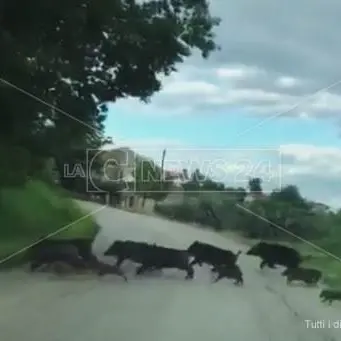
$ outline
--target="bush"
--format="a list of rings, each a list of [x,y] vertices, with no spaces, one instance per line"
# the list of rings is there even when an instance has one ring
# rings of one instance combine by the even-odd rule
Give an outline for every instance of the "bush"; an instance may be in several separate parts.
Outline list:
[[[5,257],[34,242],[42,237],[57,231],[59,229],[80,219],[80,220],[56,236],[63,238],[76,237],[94,237],[98,229],[91,217],[81,218],[84,217],[84,213],[73,200],[64,195],[62,191],[57,189],[55,186],[51,186],[39,181],[29,181],[24,187],[16,188],[5,188],[0,191],[0,235],[1,239],[0,246],[0,259],[6,258]],[[22,253],[2,265],[13,265],[22,261]]]
[[[194,211],[194,208],[190,206],[192,205],[187,204],[183,205],[170,205],[156,204],[154,207],[154,211],[159,214],[171,219],[174,219],[183,222],[191,222]]]
[[[215,218],[209,208],[209,204],[196,198],[189,198],[186,202],[182,203],[174,204],[169,204],[159,203],[154,206],[155,213],[159,214],[165,217],[187,223],[195,223],[203,225],[207,225],[219,230],[220,224],[217,225],[217,222]]]
[[[249,202],[241,203],[229,193],[204,193],[199,191],[194,194],[184,194],[184,202],[170,205],[165,203],[156,205],[155,212],[166,217],[189,223],[194,222],[219,231],[234,231],[247,239],[252,239],[285,242],[313,256],[307,264],[322,270],[325,275],[326,283],[333,286],[341,286],[341,273],[339,269],[340,263],[334,257],[341,257],[341,210],[336,213],[324,208],[319,204],[312,203],[299,198],[300,200],[291,201],[287,198],[290,191],[298,198],[299,194],[291,185],[288,189],[284,188],[283,194],[274,192],[269,196]],[[319,252],[307,243],[301,241],[305,240],[318,246],[327,252]],[[328,255],[329,253],[335,256]]]

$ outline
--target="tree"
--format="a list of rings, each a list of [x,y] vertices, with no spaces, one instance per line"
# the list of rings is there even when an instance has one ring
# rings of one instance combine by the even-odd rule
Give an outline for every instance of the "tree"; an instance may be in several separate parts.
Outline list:
[[[237,187],[239,188],[235,189],[235,193],[236,197],[238,203],[243,203],[245,198],[246,198],[247,194],[246,190],[242,187]]]
[[[224,191],[225,187],[223,183],[216,182],[210,179],[206,179],[202,184],[201,189],[203,191],[216,192],[214,191],[220,192]]]
[[[184,181],[188,181],[190,179],[188,169],[183,169],[181,175],[181,180]]]
[[[102,140],[108,102],[114,102],[118,99],[132,96],[147,102],[154,93],[161,89],[160,75],[168,75],[176,70],[176,65],[191,55],[194,49],[198,49],[205,59],[218,48],[214,41],[213,28],[219,24],[219,20],[210,16],[208,1],[200,0],[194,2],[190,0],[146,1],[137,3],[133,0],[63,1],[15,1],[5,0],[1,2],[0,20],[0,49],[7,52],[0,55],[0,73],[5,81],[0,82],[0,96],[1,114],[0,143],[5,146],[12,145],[21,146],[37,157],[55,156],[60,160],[74,148],[89,148],[94,139]],[[53,104],[56,108],[47,107],[45,103]],[[27,92],[33,95],[28,97]]]
[[[298,189],[297,186],[291,185],[289,185],[284,187],[277,191],[272,191],[271,196],[273,199],[282,201],[295,203],[303,200],[303,199],[300,194]]]
[[[135,182],[135,189],[138,195],[141,195],[143,199],[142,205],[144,206],[145,201],[148,197],[158,201],[162,199],[167,195],[169,188],[172,184],[172,180],[168,179],[162,179],[162,172],[161,167],[157,166],[152,160],[142,160],[137,160],[136,167],[134,172]]]
[[[303,208],[307,208],[310,206],[309,205],[301,195],[297,186],[293,185],[288,185],[277,191],[273,191],[270,195],[272,200],[288,203],[294,206]]]
[[[195,169],[191,174],[189,177],[189,180],[187,181],[182,185],[185,191],[190,192],[197,192],[201,190],[202,188],[203,181],[206,179],[205,175],[202,174],[199,169]],[[186,169],[185,175],[188,177],[188,172]]]
[[[319,203],[306,201],[301,195],[297,186],[289,185],[279,190],[273,191],[270,195],[241,205],[246,195],[246,190],[242,188],[225,187],[224,191],[201,192],[202,186],[191,196],[185,196],[182,203],[164,205],[159,213],[176,219],[188,222],[194,222],[220,230],[235,230],[250,238],[279,240],[289,242],[303,238],[311,241],[328,251],[340,256],[340,234],[341,212],[332,212],[325,206]],[[258,178],[249,180],[249,187],[251,192],[260,192],[262,180]],[[218,188],[219,184],[207,179],[200,184],[208,184],[210,188]],[[186,185],[194,186],[196,182],[190,181]]]
[[[192,182],[197,184],[200,185],[204,180],[205,182],[206,177],[205,175],[201,173],[200,169],[195,169],[191,175],[190,179],[191,179]]]
[[[248,185],[250,192],[262,192],[262,179],[258,178],[251,178],[248,183]]]

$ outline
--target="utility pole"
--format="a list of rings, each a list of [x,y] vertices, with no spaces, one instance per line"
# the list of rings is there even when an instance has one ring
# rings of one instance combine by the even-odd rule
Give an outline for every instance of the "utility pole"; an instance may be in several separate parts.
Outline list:
[[[163,188],[164,176],[164,164],[166,153],[166,149],[164,149],[162,153],[161,169],[161,177],[160,181],[161,180],[160,186],[161,192]]]

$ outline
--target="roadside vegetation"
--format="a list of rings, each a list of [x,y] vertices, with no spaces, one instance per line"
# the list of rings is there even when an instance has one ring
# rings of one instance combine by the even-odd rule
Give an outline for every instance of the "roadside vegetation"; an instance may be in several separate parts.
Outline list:
[[[337,258],[341,258],[341,211],[334,212],[324,204],[309,201],[302,197],[297,186],[287,186],[265,195],[262,190],[262,180],[258,178],[250,179],[247,188],[238,188],[226,187],[222,184],[209,180],[197,170],[187,180],[183,185],[184,190],[182,200],[176,203],[162,202],[156,203],[155,212],[163,216],[183,222],[195,223],[205,228],[211,228],[221,233],[228,235],[232,232],[242,237],[245,242],[251,245],[260,240],[274,241],[293,246],[305,254],[309,254],[313,256],[310,260],[305,262],[304,266],[314,267],[322,270],[325,276],[325,281],[328,285],[341,287],[341,263]]]
[[[0,260],[33,243],[43,237],[53,233],[64,227],[68,227],[59,234],[52,237],[54,238],[87,237],[93,238],[97,232],[97,227],[91,217],[82,218],[86,215],[73,200],[63,195],[61,191],[40,181],[29,181],[23,187],[17,188],[3,188],[0,193],[0,224],[1,228],[0,255]],[[6,267],[19,264],[23,258],[23,252],[5,262],[1,267]]]

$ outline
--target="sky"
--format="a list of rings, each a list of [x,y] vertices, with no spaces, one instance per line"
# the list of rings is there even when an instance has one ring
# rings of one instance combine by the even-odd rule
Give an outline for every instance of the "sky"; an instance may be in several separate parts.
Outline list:
[[[262,177],[265,192],[290,184],[297,185],[303,195],[309,199],[325,203],[335,208],[341,206],[341,77],[340,63],[341,47],[338,31],[341,2],[334,0],[302,0],[296,3],[265,0],[241,0],[234,2],[223,0],[211,0],[211,13],[223,19],[220,25],[215,31],[221,50],[212,54],[208,60],[204,60],[196,53],[179,66],[177,72],[162,80],[162,90],[153,96],[149,104],[144,104],[133,98],[123,99],[110,105],[105,132],[112,137],[117,146],[127,146],[160,162],[163,148],[167,148],[166,169],[200,168],[209,176],[233,186],[246,186],[249,177]]]

